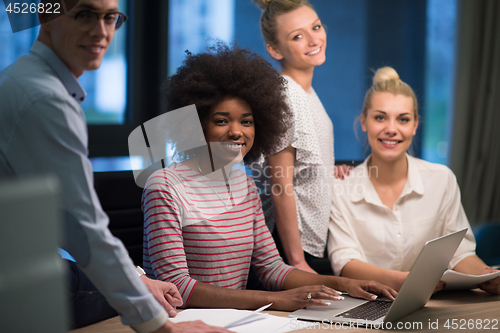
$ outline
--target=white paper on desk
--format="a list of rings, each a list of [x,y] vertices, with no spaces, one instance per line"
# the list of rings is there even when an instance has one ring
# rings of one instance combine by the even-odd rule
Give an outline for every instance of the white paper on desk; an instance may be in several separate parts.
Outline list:
[[[175,318],[170,318],[169,320],[175,323],[186,321],[202,320],[204,322],[209,325],[224,327],[234,321],[253,314],[253,311],[229,309],[189,309],[179,312]],[[290,327],[291,319],[286,317],[280,317],[271,315],[264,313],[259,313],[251,317],[256,319],[255,320],[236,327],[231,327],[230,330],[236,332],[241,333],[270,332],[268,333],[281,332],[286,332],[294,330]]]
[[[481,275],[473,275],[457,272],[453,270],[446,270],[440,280],[446,283],[444,290],[453,290],[472,289],[477,288],[478,284],[480,284],[484,282],[492,279],[500,275],[500,271],[492,273]]]

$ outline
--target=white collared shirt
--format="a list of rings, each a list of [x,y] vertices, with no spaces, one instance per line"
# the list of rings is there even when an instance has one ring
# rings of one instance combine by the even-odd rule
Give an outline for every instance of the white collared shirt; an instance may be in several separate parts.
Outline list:
[[[369,178],[370,172],[376,176],[377,169],[372,166],[369,170],[367,164],[369,157],[362,164],[355,168],[345,180],[335,180],[329,226],[328,254],[335,274],[340,275],[343,268],[350,260],[357,259],[382,268],[401,271],[409,271],[426,241],[436,238],[467,227],[469,230],[450,263],[448,268],[452,268],[464,258],[475,254],[475,240],[460,200],[460,192],[454,173],[446,166],[427,162],[407,155],[408,163],[408,177],[404,189],[391,210],[382,203]]]

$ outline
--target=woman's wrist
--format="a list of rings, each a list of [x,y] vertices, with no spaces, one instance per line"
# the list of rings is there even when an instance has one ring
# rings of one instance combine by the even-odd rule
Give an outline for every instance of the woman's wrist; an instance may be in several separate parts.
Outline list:
[[[398,291],[402,286],[407,277],[409,272],[393,271],[393,275],[392,280],[393,282],[389,285],[393,288]]]
[[[287,258],[289,265],[294,266],[300,265],[303,264],[307,264],[307,263],[303,254],[302,252],[302,256],[298,255],[287,255]]]
[[[323,276],[328,279],[328,283],[324,284],[331,288],[341,292],[347,292],[347,285],[350,280],[352,279],[343,277],[337,276]]]
[[[257,306],[260,307],[267,304],[273,303],[269,308],[269,309],[280,310],[279,305],[276,301],[276,294],[280,292],[263,291],[264,294],[265,292],[264,299],[265,301],[263,302],[264,304]]]
[[[301,245],[300,238],[294,241],[289,240],[294,237],[290,235],[282,236],[280,233],[280,238],[283,249],[284,254],[287,260],[287,264],[294,266],[301,263],[305,262],[305,258],[303,250]]]

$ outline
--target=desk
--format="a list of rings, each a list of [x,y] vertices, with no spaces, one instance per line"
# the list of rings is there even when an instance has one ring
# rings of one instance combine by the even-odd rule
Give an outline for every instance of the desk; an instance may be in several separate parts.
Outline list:
[[[463,325],[462,329],[457,331],[464,332],[500,332],[500,296],[489,296],[485,292],[478,290],[473,290],[469,291],[442,291],[433,296],[425,307],[405,317],[400,321],[400,325],[404,323],[413,325],[415,329],[404,329],[404,331],[411,332],[421,332],[425,331],[438,332],[452,332],[458,330],[449,329],[444,326],[447,320],[452,324],[451,320],[456,319],[457,326]],[[119,317],[115,317],[99,323],[75,330],[70,333],[133,333],[134,331],[127,326],[121,324]],[[310,322],[311,328],[304,328],[292,332],[309,332],[318,330],[331,331],[335,330],[334,324],[327,328],[320,328],[318,322],[313,330],[312,328],[315,323]],[[358,328],[347,328],[341,330],[345,332],[360,332],[375,331],[360,327]],[[263,311],[269,314],[286,317],[288,316],[288,312],[278,311]],[[490,322],[488,330],[484,330],[484,326],[488,318]],[[474,324],[469,327],[467,326],[469,318],[474,320]],[[493,320],[497,321],[496,326],[491,329],[493,325]],[[432,329],[429,328],[429,322],[433,325]],[[393,323],[393,328],[396,328],[397,323]],[[421,325],[419,330],[416,325]],[[482,328],[478,327],[481,322]]]

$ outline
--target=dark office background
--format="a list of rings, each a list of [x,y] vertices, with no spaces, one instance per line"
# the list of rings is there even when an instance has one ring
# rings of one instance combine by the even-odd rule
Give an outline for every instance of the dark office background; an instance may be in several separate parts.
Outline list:
[[[353,131],[353,124],[360,111],[366,89],[370,86],[373,70],[386,65],[394,67],[402,79],[414,88],[419,102],[420,123],[415,140],[414,154],[426,160],[449,165],[456,174],[464,196],[475,200],[485,183],[488,187],[488,202],[499,202],[498,177],[489,170],[496,162],[495,144],[498,140],[494,126],[498,121],[494,112],[488,111],[486,120],[482,122],[475,117],[477,105],[495,105],[490,97],[494,95],[496,74],[490,74],[499,66],[494,42],[489,42],[484,32],[491,28],[491,41],[495,41],[494,22],[500,18],[498,0],[311,0],[328,33],[327,61],[316,69],[313,84],[334,124],[336,160],[362,160],[369,153],[365,148],[361,130],[359,140]],[[95,90],[98,84],[109,87],[98,80],[111,77],[102,73],[112,67],[105,66],[80,81],[86,84],[89,95],[86,110],[89,127],[89,151],[96,171],[130,168],[128,156],[128,135],[140,124],[159,115],[161,111],[161,83],[181,64],[185,49],[195,53],[200,52],[217,37],[239,44],[265,56],[278,70],[280,65],[267,54],[259,28],[260,9],[250,0],[119,0],[121,9],[131,18],[117,34],[113,46],[107,53],[115,57],[107,63],[114,66],[123,63],[119,77],[124,77],[116,85],[122,85],[123,111],[114,114],[98,109]],[[20,55],[27,52],[37,34],[37,28],[14,34],[9,30],[6,13],[0,13],[0,71]],[[500,209],[478,209],[478,220],[498,216]],[[469,83],[485,88],[482,95],[462,85]],[[475,133],[488,126],[487,137]],[[463,51],[478,50],[476,54],[465,57]],[[476,96],[484,96],[484,102],[473,100]],[[454,94],[458,86],[462,94]],[[466,79],[455,80],[456,75]],[[467,147],[468,142],[477,146]],[[459,99],[463,96],[470,100]]]
[[[334,124],[335,132],[335,154],[337,160],[362,160],[368,152],[365,148],[362,133],[358,139],[353,130],[353,124],[360,111],[365,91],[370,85],[373,70],[386,65],[394,67],[403,79],[413,87],[418,97],[422,119],[414,146],[414,155],[439,163],[447,163],[447,146],[449,139],[449,106],[446,100],[450,98],[453,72],[456,0],[310,0],[328,32],[327,61],[316,69],[313,84]],[[229,40],[263,55],[279,70],[279,63],[268,55],[261,35],[259,22],[261,11],[251,0],[161,0],[152,1],[120,0],[120,7],[130,18],[123,29],[118,31],[100,70],[84,74],[80,80],[89,94],[84,106],[90,127],[90,156],[95,157],[128,156],[127,136],[135,127],[159,114],[161,106],[160,86],[168,74],[172,74],[185,56],[184,51],[200,52],[216,38]],[[0,41],[12,47],[0,49],[0,69],[4,68],[21,54],[26,53],[38,32],[36,28],[20,33],[13,34],[7,30],[7,18],[0,15]],[[99,110],[103,97],[112,97],[119,102],[118,111]],[[431,85],[431,92],[442,92],[436,96],[445,103],[433,103],[436,97],[425,99]],[[436,80],[444,77],[448,80],[436,85]],[[433,126],[427,126],[427,119],[432,119]]]

